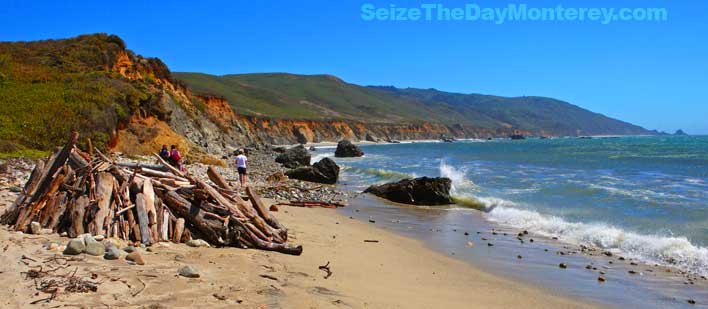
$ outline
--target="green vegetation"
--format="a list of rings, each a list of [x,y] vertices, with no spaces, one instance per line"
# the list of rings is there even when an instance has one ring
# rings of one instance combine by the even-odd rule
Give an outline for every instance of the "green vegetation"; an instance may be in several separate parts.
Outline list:
[[[555,99],[540,97],[504,97],[474,94],[464,94],[444,92],[433,89],[401,89],[393,87],[365,87],[347,83],[333,76],[325,75],[299,75],[280,73],[232,75],[217,76],[198,73],[174,73],[175,77],[184,82],[197,93],[221,95],[229,101],[236,112],[243,114],[263,115],[279,118],[302,119],[349,119],[367,122],[415,122],[424,121],[447,124],[462,124],[491,129],[512,128],[551,135],[646,134],[650,133],[640,127],[604,116]]]
[[[152,86],[147,78],[130,80],[111,70],[122,52],[137,64],[131,69],[149,73],[150,78],[169,78],[169,72],[159,60],[142,58],[125,49],[125,43],[115,35],[96,34],[61,40],[51,40],[31,42],[0,42],[0,142],[0,152],[6,156],[39,154],[65,142],[71,130],[78,130],[82,137],[91,138],[95,146],[102,148],[109,143],[112,133],[134,113],[140,109],[150,109],[156,100],[149,90]]]

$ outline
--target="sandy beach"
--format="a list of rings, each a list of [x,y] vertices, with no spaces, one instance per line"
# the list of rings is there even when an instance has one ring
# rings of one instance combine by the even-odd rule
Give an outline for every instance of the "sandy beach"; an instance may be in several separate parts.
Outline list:
[[[62,258],[59,251],[44,249],[49,243],[65,244],[69,239],[55,235],[30,235],[11,232],[4,225],[0,231],[0,246],[4,251],[0,259],[0,284],[8,288],[0,290],[1,306],[8,308],[29,307],[30,303],[49,296],[36,290],[34,280],[26,278],[26,271],[42,266],[46,269],[65,267],[56,272],[73,272],[76,268],[76,275],[99,283],[97,292],[81,293],[59,293],[54,301],[36,304],[43,307],[69,306],[86,307],[184,307],[207,306],[211,308],[241,306],[251,308],[323,308],[336,306],[360,308],[429,308],[434,307],[457,308],[493,308],[508,307],[545,308],[585,308],[591,305],[556,296],[550,292],[489,274],[468,264],[432,251],[419,242],[378,229],[373,224],[348,218],[330,209],[311,209],[282,206],[276,216],[288,226],[294,243],[302,244],[305,249],[302,256],[290,256],[277,253],[233,248],[193,248],[183,244],[161,243],[146,249],[139,249],[145,260],[146,265],[132,265],[123,260],[110,261],[84,254],[73,260]],[[186,278],[178,275],[178,268],[190,264],[199,270],[201,278]],[[325,271],[317,269],[329,262],[332,276],[325,279]],[[7,195],[3,200],[3,208],[12,198]]]

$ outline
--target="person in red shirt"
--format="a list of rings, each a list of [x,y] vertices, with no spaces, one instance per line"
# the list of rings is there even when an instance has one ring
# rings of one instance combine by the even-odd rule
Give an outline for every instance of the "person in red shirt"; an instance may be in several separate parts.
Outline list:
[[[169,158],[170,164],[177,168],[181,171],[184,171],[184,168],[182,164],[182,158],[180,153],[176,145],[171,145],[171,149]]]

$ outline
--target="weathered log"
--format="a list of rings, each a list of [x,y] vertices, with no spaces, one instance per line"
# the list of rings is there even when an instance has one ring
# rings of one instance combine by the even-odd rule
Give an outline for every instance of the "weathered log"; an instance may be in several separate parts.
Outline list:
[[[141,243],[148,245],[153,243],[149,226],[149,221],[146,206],[146,202],[142,193],[138,193],[136,196],[136,200],[135,202],[138,216],[137,221]]]
[[[275,218],[269,211],[263,203],[259,196],[250,188],[252,187],[247,187],[246,192],[248,196],[251,203],[261,217],[272,227],[280,230],[284,232],[284,236],[282,233],[281,236],[285,239],[287,239],[287,229],[278,222]]]
[[[50,229],[56,232],[57,231],[57,227],[61,221],[66,211],[68,202],[68,194],[65,192],[61,192],[57,197],[56,201],[56,205],[53,212],[49,217],[49,221],[45,226]]]
[[[169,229],[169,224],[170,220],[169,219],[169,213],[167,209],[163,209],[162,212],[163,221],[161,222],[160,231],[161,235],[160,239],[164,241],[168,241],[170,240]]]
[[[145,201],[145,208],[147,213],[148,219],[148,224],[151,234],[151,238],[156,241],[159,237],[157,222],[157,212],[155,206],[155,195],[151,181],[144,181],[143,184],[142,191],[143,197]]]
[[[96,186],[97,211],[93,220],[93,227],[96,231],[91,231],[92,234],[99,235],[110,236],[104,228],[105,221],[108,217],[115,179],[110,173],[103,172],[98,174]]]
[[[207,174],[210,180],[219,187],[223,188],[224,189],[233,191],[233,189],[230,185],[222,176],[213,166],[209,166],[207,170]]]
[[[151,170],[159,171],[164,172],[169,172],[170,170],[164,166],[163,165],[153,164],[136,163],[128,162],[117,162],[116,165],[127,168],[131,169],[135,169],[139,167],[143,168],[147,168]]]
[[[172,191],[165,194],[165,203],[176,215],[184,219],[203,236],[205,240],[212,244],[221,245],[234,245],[229,243],[225,243],[225,240],[230,239],[237,239],[237,237],[224,237],[229,233],[229,229],[223,225],[223,221],[206,215],[206,212],[183,198],[175,192]]]
[[[162,165],[166,168],[170,170],[173,174],[183,178],[188,179],[191,181],[190,177],[181,171],[165,161],[165,160],[156,153],[152,153]]]
[[[70,164],[76,169],[81,169],[86,167],[90,164],[75,150],[77,149],[72,149],[69,159]]]
[[[184,231],[185,223],[185,219],[183,218],[178,218],[176,221],[172,237],[172,241],[176,243],[180,243],[182,238],[182,235]]]
[[[82,195],[75,200],[70,206],[70,222],[71,224],[68,231],[68,235],[73,238],[84,233],[84,217],[86,208],[89,204],[89,200],[87,196]]]

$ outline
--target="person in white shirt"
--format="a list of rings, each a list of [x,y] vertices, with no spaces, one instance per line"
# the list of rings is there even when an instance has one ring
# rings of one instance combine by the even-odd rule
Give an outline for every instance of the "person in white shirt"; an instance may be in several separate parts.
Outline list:
[[[239,180],[241,188],[243,188],[246,186],[247,176],[247,158],[244,154],[244,153],[243,149],[239,149],[238,154],[236,158],[236,164],[239,176]]]

